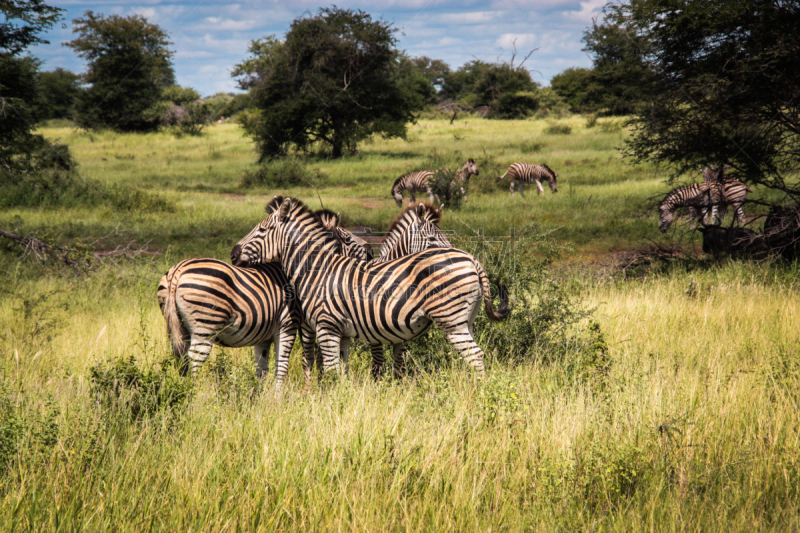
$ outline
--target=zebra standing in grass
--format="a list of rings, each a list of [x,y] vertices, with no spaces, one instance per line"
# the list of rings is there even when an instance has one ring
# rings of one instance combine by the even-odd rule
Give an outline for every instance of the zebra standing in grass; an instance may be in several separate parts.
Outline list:
[[[553,193],[557,193],[557,174],[545,164],[539,165],[517,162],[519,163],[513,163],[503,175],[496,180],[501,181],[508,175],[510,179],[510,192],[513,197],[515,181],[518,183],[518,190],[520,195],[524,197],[523,186],[526,183],[536,183],[538,194],[542,194],[544,191],[541,181],[547,180],[550,188]]]
[[[325,227],[330,231],[335,232],[335,236],[341,243],[343,255],[365,261],[369,261],[373,260],[374,256],[371,245],[367,242],[339,225],[340,221],[340,215],[327,209],[323,209],[316,212]]]
[[[257,374],[260,378],[268,369],[270,344],[275,344],[276,363],[275,373],[277,384],[284,382],[288,368],[288,357],[295,340],[300,314],[290,292],[291,286],[280,265],[275,263],[260,264],[252,267],[236,267],[215,259],[196,258],[185,260],[171,268],[159,283],[157,296],[159,305],[166,321],[173,352],[179,363],[182,376],[186,374],[190,364],[193,375],[207,359],[215,343],[227,347],[239,347],[254,346]]]
[[[731,167],[728,165],[722,165],[718,167],[705,167],[703,171],[704,183],[716,183],[722,186],[722,201],[719,212],[720,219],[725,217],[728,205],[733,205],[735,220],[741,224],[744,224],[746,220],[743,208],[748,193],[752,192],[745,183],[737,179],[725,175],[725,171]]]
[[[416,204],[411,204],[397,216],[390,226],[380,250],[380,256],[373,262],[381,263],[390,261],[433,248],[452,248],[451,244],[445,233],[440,228],[437,224],[441,221],[442,210],[426,202],[420,202]],[[404,373],[404,366],[406,343],[393,344],[393,368],[394,376],[400,378]],[[384,362],[383,344],[373,344],[371,348],[373,377],[377,379],[383,374]]]
[[[503,320],[509,313],[507,289],[501,286],[501,306],[494,311],[488,278],[481,264],[470,254],[453,248],[436,248],[383,263],[370,263],[330,253],[334,240],[316,215],[297,199],[277,197],[268,206],[274,211],[233,248],[231,258],[235,265],[249,265],[280,261],[291,282],[300,305],[304,322],[314,328],[320,341],[325,371],[338,367],[341,344],[343,353],[349,352],[350,339],[356,337],[370,344],[398,344],[416,337],[434,323],[443,329],[448,339],[464,360],[480,373],[484,371],[483,352],[473,338],[473,326],[482,299],[490,320]]]
[[[674,213],[678,208],[685,207],[689,209],[690,219],[694,221],[705,220],[710,208],[712,212],[711,216],[712,224],[718,219],[718,207],[723,201],[722,186],[714,181],[709,183],[695,184],[679,187],[671,191],[660,203],[658,208],[660,217],[659,231],[666,232],[674,217]]]
[[[427,192],[430,200],[434,202],[435,196],[430,185],[430,181],[433,177],[435,171],[427,170],[423,170],[409,173],[401,176],[394,182],[391,190],[391,194],[394,198],[398,207],[402,207],[404,190],[409,192],[409,203],[415,203],[415,192]],[[454,181],[468,182],[470,175],[480,175],[474,159],[470,158],[465,162]],[[464,190],[462,185],[462,194],[464,194]]]

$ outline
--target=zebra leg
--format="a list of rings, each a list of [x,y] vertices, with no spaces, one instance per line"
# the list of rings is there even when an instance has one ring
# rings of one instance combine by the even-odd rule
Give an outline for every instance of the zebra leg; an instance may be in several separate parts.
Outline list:
[[[520,181],[518,184],[518,188],[520,195],[520,196],[524,198],[524,186],[523,182]]]
[[[718,206],[716,204],[712,206],[712,213],[711,215],[712,225],[718,225],[720,222]]]
[[[484,372],[484,352],[477,344],[474,339],[469,327],[465,324],[453,328],[445,329],[445,334],[449,341],[464,360],[468,364],[481,376]]]
[[[510,183],[510,192],[512,197],[513,197],[515,190],[515,183],[513,179],[512,179]]]
[[[735,215],[736,219],[740,224],[744,224],[746,220],[745,215],[742,204],[738,204],[735,209]]]
[[[407,343],[393,344],[393,374],[396,379],[402,379],[405,374],[405,358]]]
[[[280,329],[273,339],[275,347],[275,374],[276,382],[279,386],[285,381],[288,371],[289,358],[296,336],[297,330],[296,321],[289,316],[284,316]]]
[[[543,186],[539,180],[535,180],[535,181],[537,188],[537,195],[542,195],[544,192]]]
[[[306,387],[308,389],[310,386],[312,373],[315,357],[315,339],[316,335],[313,329],[308,324],[304,323],[301,326],[301,340],[303,351],[303,368]]]
[[[208,338],[192,335],[189,349],[187,354],[190,364],[193,377],[202,365],[208,358],[214,343]]]
[[[372,375],[374,380],[377,381],[382,378],[384,371],[384,362],[385,364],[383,345],[379,344],[371,344],[370,348],[372,359]]]
[[[342,338],[340,333],[325,330],[317,332],[321,351],[324,373],[338,369],[341,371],[340,360],[340,347]]]
[[[412,188],[410,191],[409,189],[409,203],[412,204],[415,202],[415,192]]]
[[[269,340],[254,346],[254,353],[256,368],[256,377],[261,378],[268,373],[269,363],[269,355],[270,347],[273,341]],[[275,345],[276,349],[276,362],[277,360],[277,350],[279,345],[276,341]],[[277,364],[276,369],[277,371]]]
[[[340,341],[340,359],[343,363],[344,371],[345,375],[349,374],[349,359],[350,347],[352,338],[348,337],[342,337]]]

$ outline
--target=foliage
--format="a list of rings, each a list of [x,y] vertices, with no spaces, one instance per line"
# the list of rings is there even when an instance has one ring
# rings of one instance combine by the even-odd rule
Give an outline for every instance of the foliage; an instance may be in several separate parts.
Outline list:
[[[449,154],[444,154],[432,151],[424,168],[434,169],[433,176],[429,178],[428,183],[434,195],[451,210],[456,210],[460,209],[468,191],[469,182],[463,182],[458,179],[461,166],[465,159],[461,153],[457,151]]]
[[[73,33],[78,33],[78,37],[64,44],[71,48],[83,59],[88,62],[88,70],[84,75],[84,80],[89,86],[79,97],[76,104],[77,121],[83,128],[109,128],[120,131],[151,131],[159,126],[158,104],[165,89],[174,85],[174,73],[171,61],[172,52],[167,48],[170,44],[167,33],[140,15],[103,17],[89,10],[80,18],[73,20]]]
[[[796,97],[800,87],[800,57],[796,52],[800,43],[800,4],[796,2],[739,2],[687,0],[676,2],[661,0],[637,0],[608,9],[607,18],[627,32],[639,35],[648,45],[648,65],[654,73],[655,92],[648,110],[634,120],[634,131],[625,151],[635,161],[649,161],[669,166],[678,175],[711,164],[729,164],[747,181],[794,194],[800,193],[795,181],[788,182],[786,178],[797,170],[800,159],[800,102]]]
[[[550,122],[544,132],[551,135],[569,135],[572,130],[571,126],[566,124],[562,124],[555,122]]]
[[[387,22],[373,20],[366,12],[332,8],[321,8],[318,15],[295,19],[283,42],[271,37],[251,42],[250,49],[251,57],[235,67],[233,77],[240,77],[239,86],[250,91],[253,106],[259,111],[242,124],[256,142],[261,160],[284,154],[293,146],[308,151],[316,142],[330,147],[332,158],[340,157],[347,151],[354,151],[359,142],[374,134],[386,137],[405,137],[407,123],[413,120],[413,112],[421,106],[421,100],[399,66],[400,56],[395,49],[394,28]]]
[[[427,86],[420,84],[418,91],[422,94],[429,103],[435,103],[444,84],[446,79],[451,73],[451,69],[444,61],[437,59],[432,59],[426,56],[420,56],[407,59],[410,63],[413,70],[428,82]]]
[[[152,368],[145,369],[138,365],[134,357],[128,358],[120,358],[105,364],[100,363],[90,368],[92,393],[103,408],[113,413],[128,416],[133,420],[140,420],[160,412],[177,412],[192,396],[192,380],[179,377],[172,367],[172,361],[163,361],[158,369]]]
[[[34,113],[38,121],[57,119],[72,119],[73,115],[75,102],[81,91],[80,76],[62,68],[57,68],[52,71],[39,72],[37,81],[38,89]]]
[[[37,92],[37,74],[40,62],[32,57],[20,55],[29,47],[36,44],[49,42],[38,36],[60,20],[63,9],[52,7],[39,0],[13,0],[0,3],[0,7],[5,19],[0,25],[0,169],[11,172],[30,170],[29,160],[32,151],[37,150],[44,141],[41,136],[31,133],[36,117],[34,109]]]
[[[248,187],[261,186],[275,188],[284,188],[300,186],[312,186],[323,178],[322,174],[311,172],[299,158],[285,157],[262,163],[254,170],[247,170],[241,178],[241,187]]]
[[[538,84],[532,80],[529,72],[520,66],[515,66],[511,63],[487,63],[480,60],[473,60],[446,76],[441,93],[442,98],[452,98],[475,108],[485,106],[489,108],[488,118],[508,119],[525,117],[530,112],[535,111],[538,106],[537,92]]]
[[[232,118],[251,105],[251,98],[249,93],[217,93],[209,97],[204,99],[204,102],[210,106],[210,119],[213,121]]]

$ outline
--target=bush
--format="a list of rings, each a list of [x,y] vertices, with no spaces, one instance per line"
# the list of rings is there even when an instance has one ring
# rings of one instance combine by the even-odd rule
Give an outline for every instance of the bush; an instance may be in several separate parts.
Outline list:
[[[240,184],[241,187],[249,187],[260,186],[278,188],[301,186],[311,186],[324,177],[321,173],[309,171],[302,161],[296,158],[279,158],[260,165],[254,170],[245,171]]]
[[[552,135],[569,135],[571,132],[571,128],[569,125],[563,124],[554,123],[550,123],[546,129],[545,128],[545,133]]]
[[[162,125],[173,128],[182,133],[192,135],[198,135],[202,133],[202,129],[211,122],[211,114],[212,110],[210,105],[198,102],[193,102],[181,105],[170,104],[162,114],[160,118]]]
[[[434,171],[433,176],[429,178],[429,185],[435,197],[437,197],[440,203],[444,203],[448,209],[455,210],[459,209],[462,205],[468,189],[468,182],[463,182],[458,179],[458,171],[452,169],[440,168]]]

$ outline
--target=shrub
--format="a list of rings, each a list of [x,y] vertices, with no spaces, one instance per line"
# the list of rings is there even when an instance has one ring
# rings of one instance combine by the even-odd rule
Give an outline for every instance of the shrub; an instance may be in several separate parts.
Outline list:
[[[587,128],[591,128],[595,127],[598,123],[598,114],[596,113],[591,113],[593,114],[589,114],[586,118],[586,126]]]
[[[246,170],[240,183],[241,187],[248,187],[261,186],[279,188],[301,186],[310,186],[324,177],[321,173],[309,171],[302,161],[296,158],[279,158],[261,164],[254,170]]]
[[[458,179],[458,171],[452,169],[442,168],[434,170],[433,176],[429,179],[429,185],[435,197],[438,197],[440,203],[444,203],[448,209],[455,210],[459,209],[462,205],[468,189],[468,182],[463,182]]]
[[[160,117],[162,125],[173,128],[182,133],[192,135],[198,135],[202,133],[202,129],[210,123],[212,110],[209,104],[198,102],[191,102],[182,105],[174,104],[169,104]]]
[[[546,133],[552,135],[569,135],[571,132],[571,128],[569,125],[563,124],[554,123],[550,123],[545,130]]]

